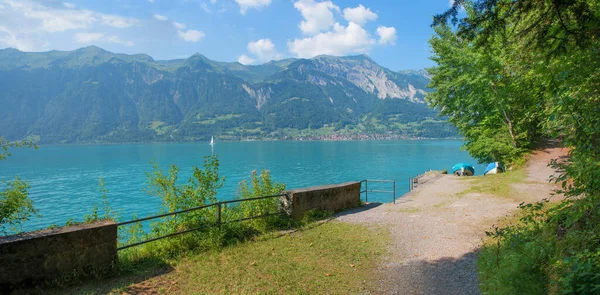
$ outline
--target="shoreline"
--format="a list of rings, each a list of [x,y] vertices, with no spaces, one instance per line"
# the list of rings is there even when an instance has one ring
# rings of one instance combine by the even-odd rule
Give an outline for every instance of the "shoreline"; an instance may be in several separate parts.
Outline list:
[[[219,143],[246,142],[348,142],[371,141],[417,141],[438,140],[461,141],[465,138],[456,138],[452,137],[446,138],[429,138],[423,137],[421,138],[383,138],[361,139],[338,139],[334,140],[328,139],[268,139],[246,140],[223,140],[214,142],[216,147]],[[204,144],[209,145],[208,141],[129,141],[127,142],[84,142],[62,143],[39,143],[35,142],[33,143],[39,146],[61,146],[84,145],[132,145],[155,144]],[[17,140],[12,142],[18,142]]]

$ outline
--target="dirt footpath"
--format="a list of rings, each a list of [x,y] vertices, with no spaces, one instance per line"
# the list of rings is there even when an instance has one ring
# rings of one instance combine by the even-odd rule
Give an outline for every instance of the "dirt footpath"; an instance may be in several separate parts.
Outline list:
[[[547,166],[551,158],[557,158],[566,154],[566,150],[558,148],[551,148],[536,153],[530,159],[525,169],[528,177],[520,183],[513,184],[513,189],[518,197],[509,199],[476,193],[462,193],[469,188],[472,181],[458,178],[452,175],[446,175],[420,186],[398,200],[396,204],[370,204],[367,208],[363,208],[340,215],[336,220],[352,223],[362,223],[388,226],[393,242],[390,246],[390,256],[386,257],[380,268],[381,276],[377,293],[388,294],[479,294],[476,266],[477,251],[487,230],[502,217],[514,212],[521,201],[532,202],[547,198],[556,186],[548,182],[548,178],[554,171]]]

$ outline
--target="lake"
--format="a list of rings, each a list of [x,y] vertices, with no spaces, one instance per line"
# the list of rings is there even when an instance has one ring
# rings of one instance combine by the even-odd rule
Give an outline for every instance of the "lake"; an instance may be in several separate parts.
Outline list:
[[[134,212],[139,218],[157,212],[161,200],[144,192],[146,186],[146,173],[152,171],[152,160],[165,169],[172,163],[180,167],[180,179],[187,180],[193,165],[202,166],[204,156],[211,155],[211,147],[206,143],[157,143],[153,144],[76,145],[44,145],[37,149],[12,149],[12,156],[0,163],[0,180],[9,180],[18,175],[30,184],[30,195],[42,217],[32,219],[24,226],[23,231],[44,228],[54,224],[62,225],[70,218],[80,219],[91,211],[95,204],[101,205],[98,181],[101,176],[105,181],[111,206],[120,213],[122,220],[129,220]],[[220,174],[226,177],[225,184],[218,194],[220,200],[233,199],[239,182],[248,178],[252,170],[269,169],[275,181],[286,183],[288,189],[369,179],[392,179],[397,181],[397,197],[409,191],[408,179],[429,170],[450,169],[457,162],[477,163],[466,152],[460,151],[461,140],[387,140],[382,141],[279,141],[217,142],[213,148],[220,161]],[[391,195],[371,193],[368,201],[392,202]],[[484,165],[475,165],[476,174],[482,174]]]

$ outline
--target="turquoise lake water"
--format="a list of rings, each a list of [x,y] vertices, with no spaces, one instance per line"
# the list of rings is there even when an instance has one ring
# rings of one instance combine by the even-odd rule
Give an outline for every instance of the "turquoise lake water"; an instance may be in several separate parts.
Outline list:
[[[187,180],[193,165],[202,166],[204,156],[211,155],[211,147],[206,143],[85,145],[69,145],[41,146],[38,150],[24,149],[13,149],[11,158],[0,162],[0,180],[10,180],[17,174],[31,185],[30,195],[42,216],[26,223],[23,230],[44,228],[53,224],[61,225],[71,218],[80,219],[101,202],[98,184],[99,178],[104,178],[111,206],[119,212],[122,220],[129,220],[134,212],[139,218],[158,212],[159,199],[144,192],[146,185],[146,173],[152,170],[151,161],[155,161],[165,169],[172,163],[180,167],[181,179]],[[238,182],[248,178],[252,170],[269,169],[275,181],[286,183],[288,189],[369,179],[391,179],[397,181],[397,197],[408,191],[408,179],[430,169],[449,169],[457,162],[469,162],[475,165],[476,174],[481,175],[485,165],[478,165],[466,152],[460,151],[461,141],[455,140],[386,140],[382,141],[291,141],[217,142],[213,150],[220,160],[220,174],[226,177],[225,186],[218,192],[218,198],[222,200],[234,198]],[[368,201],[392,202],[392,195],[371,193]]]

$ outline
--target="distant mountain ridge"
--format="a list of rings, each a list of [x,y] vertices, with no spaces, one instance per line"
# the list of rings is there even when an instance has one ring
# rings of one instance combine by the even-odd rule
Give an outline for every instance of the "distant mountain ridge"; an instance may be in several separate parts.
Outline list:
[[[43,143],[166,141],[206,140],[212,135],[225,139],[266,138],[364,134],[392,134],[404,136],[445,137],[457,135],[454,129],[436,117],[436,112],[426,106],[424,99],[428,79],[425,72],[394,72],[379,65],[365,55],[342,57],[320,56],[310,59],[287,59],[249,66],[234,62],[216,62],[197,53],[186,59],[158,61],[145,54],[128,55],[112,53],[94,46],[70,51],[52,51],[40,53],[29,53],[9,48],[0,51],[0,135],[12,139],[30,138]]]

